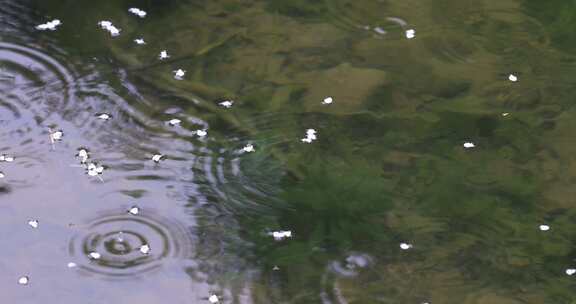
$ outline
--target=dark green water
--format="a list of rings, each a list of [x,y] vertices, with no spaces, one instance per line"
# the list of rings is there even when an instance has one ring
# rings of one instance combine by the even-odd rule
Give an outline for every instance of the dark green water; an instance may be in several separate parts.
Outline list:
[[[321,303],[325,304],[414,303],[455,304],[576,303],[576,209],[576,142],[572,133],[576,124],[576,2],[567,0],[353,0],[174,0],[170,1],[0,0],[0,153],[15,157],[13,162],[0,161],[0,299],[0,303],[170,304],[209,303],[217,297],[220,303]],[[77,155],[79,148],[89,149],[89,161],[105,167],[103,172],[91,177]],[[62,20],[56,31],[40,31],[34,27],[54,19]],[[121,32],[115,38],[97,23],[109,19]],[[275,241],[272,231],[291,231],[290,237]],[[144,19],[128,12],[133,6],[148,12]],[[303,143],[308,128],[316,130],[317,139]],[[185,69],[183,79],[175,79],[174,70]],[[52,140],[55,130],[63,130],[62,140]],[[107,121],[94,116],[100,112],[112,115]],[[151,159],[156,153],[166,157],[157,164]],[[229,109],[218,104],[226,100],[235,101]],[[23,275],[29,278],[28,285],[17,284]],[[135,205],[140,209],[137,215],[126,212]],[[146,255],[139,250],[143,244],[151,249]],[[325,97],[333,97],[332,104],[321,104]],[[162,49],[171,57],[158,59]],[[37,229],[27,222],[38,219]],[[255,151],[242,151],[250,143]],[[179,118],[178,126],[166,123]]]

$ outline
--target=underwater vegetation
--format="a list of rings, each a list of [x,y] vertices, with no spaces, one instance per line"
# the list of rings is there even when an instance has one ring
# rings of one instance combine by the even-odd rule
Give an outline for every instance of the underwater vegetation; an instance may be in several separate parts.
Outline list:
[[[305,0],[55,1],[27,1],[28,18],[36,21],[25,41],[34,48],[15,47],[20,38],[10,37],[0,47],[1,68],[27,78],[25,93],[0,75],[0,109],[15,107],[13,122],[29,107],[38,112],[26,119],[45,126],[59,110],[66,113],[56,125],[78,126],[79,132],[52,128],[41,134],[43,147],[73,150],[87,174],[106,190],[94,197],[122,197],[122,206],[106,203],[108,211],[84,224],[67,248],[82,270],[124,278],[155,269],[167,259],[178,260],[200,301],[234,303],[574,303],[576,215],[573,204],[575,175],[574,94],[576,4],[570,1],[494,0],[471,1]],[[51,96],[37,94],[35,86],[55,79],[62,102],[46,108],[10,105],[22,95],[49,101]],[[7,141],[33,128],[27,122],[16,131],[0,133],[0,151],[16,149]],[[0,199],[25,191],[25,172],[17,183],[0,184]],[[32,50],[55,45],[52,57],[69,62],[61,67]],[[99,123],[98,133],[79,123],[86,108]],[[14,64],[10,58],[25,53],[36,61],[31,69]],[[119,240],[117,222],[140,231]],[[152,284],[161,296],[173,291],[162,283]],[[102,102],[118,106],[121,110],[99,111]],[[90,257],[98,247],[114,254]],[[100,207],[86,207],[86,215],[100,214]],[[148,255],[148,260],[132,249],[136,245]],[[168,214],[145,213],[148,207]],[[49,62],[50,67],[42,70],[39,62]],[[122,215],[107,212],[122,207]],[[92,142],[90,150],[77,150]],[[26,145],[39,140],[20,140]]]

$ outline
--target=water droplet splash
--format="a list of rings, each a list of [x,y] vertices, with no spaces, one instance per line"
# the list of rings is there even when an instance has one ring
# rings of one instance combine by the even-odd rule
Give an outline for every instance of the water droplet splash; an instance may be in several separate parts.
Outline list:
[[[121,277],[130,277],[158,269],[162,266],[165,260],[173,258],[189,257],[191,255],[192,239],[189,229],[174,221],[161,217],[150,212],[140,213],[136,216],[123,210],[119,210],[119,213],[109,215],[105,214],[87,224],[85,229],[79,230],[69,243],[69,254],[79,270],[106,276]]]

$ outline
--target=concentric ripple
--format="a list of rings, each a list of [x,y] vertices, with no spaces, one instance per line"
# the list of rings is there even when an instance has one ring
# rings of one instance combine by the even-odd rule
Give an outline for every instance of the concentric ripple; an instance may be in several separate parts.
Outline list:
[[[106,215],[89,222],[76,236],[71,239],[69,246],[69,253],[78,267],[86,272],[114,277],[130,277],[140,275],[160,268],[167,260],[186,257],[190,254],[191,246],[191,238],[185,227],[176,222],[148,213],[135,216],[128,214],[118,214]],[[145,245],[150,249],[149,253],[140,249]]]
[[[280,163],[272,156],[272,147],[262,142],[256,142],[238,139],[228,142],[229,147],[222,147],[214,149],[203,148],[199,150],[193,168],[195,175],[195,183],[199,185],[201,190],[209,200],[215,200],[221,202],[234,213],[240,213],[253,212],[260,213],[279,206],[276,196],[279,190],[278,185],[284,173]],[[241,149],[249,143],[254,144],[256,152],[246,152]]]
[[[0,127],[0,140],[7,142],[24,144],[37,141],[33,138],[46,129],[42,124],[50,118],[52,114],[64,110],[72,94],[71,89],[74,85],[73,73],[65,66],[50,56],[41,51],[31,47],[2,42],[0,46],[0,114]],[[40,137],[45,139],[45,135]]]

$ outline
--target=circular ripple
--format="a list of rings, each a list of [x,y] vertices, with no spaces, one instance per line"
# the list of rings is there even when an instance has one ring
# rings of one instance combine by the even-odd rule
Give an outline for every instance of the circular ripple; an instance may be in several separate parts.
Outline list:
[[[69,252],[80,269],[92,273],[115,277],[126,277],[138,275],[160,268],[167,259],[174,258],[180,258],[188,256],[191,245],[191,238],[186,229],[179,224],[157,216],[145,215],[134,216],[129,214],[119,214],[117,215],[107,215],[91,221],[79,234],[72,238],[69,245]],[[150,250],[148,253],[142,253],[140,248],[145,245],[149,246]],[[100,256],[96,259],[90,255],[97,252]]]
[[[14,144],[28,144],[36,141],[38,137],[43,141],[47,137],[41,132],[46,130],[41,126],[46,120],[50,119],[52,115],[65,109],[72,93],[71,89],[74,85],[73,73],[63,64],[44,52],[31,47],[4,42],[0,42],[0,127],[0,140]]]
[[[222,147],[210,149],[206,147],[199,149],[193,168],[195,174],[194,181],[200,187],[200,191],[210,200],[215,200],[222,203],[235,214],[252,212],[259,213],[269,211],[280,206],[276,196],[279,191],[278,186],[284,173],[280,163],[272,154],[270,146],[261,141],[232,140],[228,143],[229,147]],[[256,152],[242,152],[242,147],[249,143],[253,143],[256,148]]]

